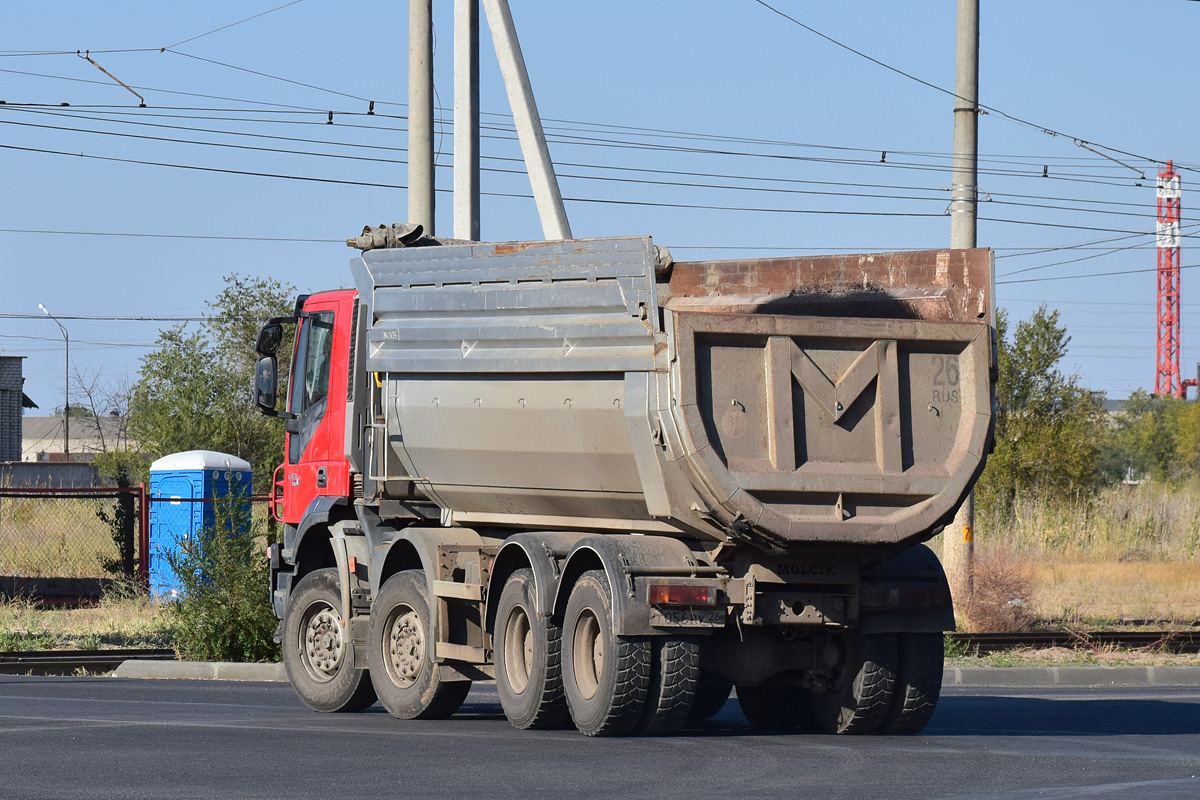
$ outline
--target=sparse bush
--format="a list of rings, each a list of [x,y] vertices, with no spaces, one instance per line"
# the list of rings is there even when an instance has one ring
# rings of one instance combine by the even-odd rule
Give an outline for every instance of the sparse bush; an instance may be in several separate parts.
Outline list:
[[[1029,630],[1035,621],[1032,604],[1033,588],[1032,573],[1028,564],[1004,550],[990,550],[976,556],[974,568],[974,592],[965,609],[969,630],[977,632],[1002,633],[1017,633]]]
[[[178,553],[168,553],[167,560],[179,583],[181,596],[171,611],[177,626],[176,648],[184,658],[196,660],[221,661],[273,661],[279,659],[279,649],[272,639],[277,622],[270,603],[269,584],[269,567],[263,555],[267,539],[265,526],[250,524],[248,503],[218,500],[215,505],[215,524],[204,528],[198,535],[180,540]]]

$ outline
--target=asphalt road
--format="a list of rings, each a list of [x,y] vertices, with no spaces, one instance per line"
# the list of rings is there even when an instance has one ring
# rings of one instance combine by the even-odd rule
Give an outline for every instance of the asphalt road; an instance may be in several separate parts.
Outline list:
[[[458,715],[446,721],[404,723],[376,708],[356,715],[321,715],[306,710],[285,684],[2,676],[0,680],[0,798],[273,798],[479,797],[830,798],[1190,798],[1200,795],[1200,689],[948,689],[928,730],[918,737],[761,736],[748,727],[733,701],[701,730],[667,738],[587,739],[573,731],[520,732],[507,725],[492,686],[477,686]]]

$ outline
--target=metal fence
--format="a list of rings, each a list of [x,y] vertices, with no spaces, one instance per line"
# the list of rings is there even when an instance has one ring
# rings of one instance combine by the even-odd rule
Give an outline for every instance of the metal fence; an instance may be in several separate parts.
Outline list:
[[[145,486],[128,488],[68,489],[37,488],[33,489],[0,488],[0,575],[7,577],[44,578],[138,578],[144,576],[147,565],[148,526],[145,518],[148,507]]]
[[[180,498],[160,498],[150,495],[144,485],[127,488],[30,488],[26,489],[0,488],[0,596],[20,595],[60,602],[97,598],[111,581],[124,580],[146,589],[149,585],[150,559],[150,503],[180,504]],[[252,497],[253,520],[269,521],[265,497]],[[200,498],[182,501],[212,503],[212,498]]]

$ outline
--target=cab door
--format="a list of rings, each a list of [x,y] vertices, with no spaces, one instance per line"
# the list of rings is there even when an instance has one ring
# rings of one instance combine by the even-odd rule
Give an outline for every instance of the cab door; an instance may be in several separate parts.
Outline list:
[[[283,522],[297,525],[315,498],[322,495],[347,496],[349,485],[349,467],[344,452],[345,391],[347,376],[350,314],[353,292],[312,298],[306,303],[298,331],[289,391],[289,410],[297,417],[288,421],[285,448]]]

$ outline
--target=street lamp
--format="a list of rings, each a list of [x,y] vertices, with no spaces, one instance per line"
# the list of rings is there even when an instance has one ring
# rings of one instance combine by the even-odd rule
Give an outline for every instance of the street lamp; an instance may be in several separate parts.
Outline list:
[[[43,304],[39,303],[38,307],[48,317],[55,321],[64,337],[65,347],[64,388],[64,455],[69,456],[69,437],[70,433],[69,424],[70,411],[69,396],[69,338],[67,330],[60,321],[49,312]]]

